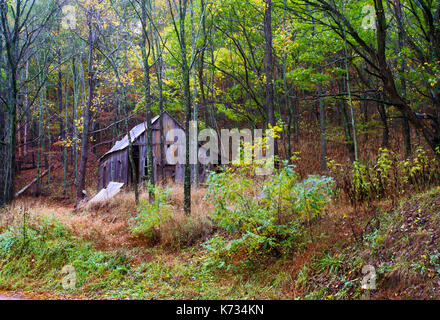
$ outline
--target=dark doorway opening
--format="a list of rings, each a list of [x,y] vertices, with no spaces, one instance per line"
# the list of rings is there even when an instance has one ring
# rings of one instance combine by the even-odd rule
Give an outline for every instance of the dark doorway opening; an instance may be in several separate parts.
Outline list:
[[[158,182],[162,184],[170,184],[175,182],[176,176],[176,166],[174,165],[164,165],[163,170],[163,177],[162,174],[162,169],[160,165],[156,165],[157,181]]]
[[[108,184],[107,173],[107,165],[104,165],[102,171],[102,179],[103,183],[102,187],[105,188],[106,188]]]
[[[129,160],[130,166],[130,171],[131,181],[134,183],[136,181],[140,182],[139,177],[140,169],[139,171],[140,165],[139,167],[140,159],[140,147],[138,146],[133,146],[132,149],[132,153],[133,161],[135,166],[136,180],[135,177],[133,175],[133,170],[131,170],[131,164]]]

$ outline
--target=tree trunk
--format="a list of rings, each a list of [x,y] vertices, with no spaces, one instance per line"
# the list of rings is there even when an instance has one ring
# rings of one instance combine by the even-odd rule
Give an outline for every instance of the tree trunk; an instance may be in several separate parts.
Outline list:
[[[61,50],[59,49],[57,50],[58,60],[58,65],[59,63],[58,71],[57,92],[58,106],[59,116],[58,114],[59,122],[59,140],[64,142],[65,138],[64,130],[63,113],[63,108],[62,77],[62,73],[61,66],[62,68],[61,59]],[[65,147],[62,147],[61,158],[61,162],[64,163],[64,161]]]
[[[354,108],[352,100],[351,91],[350,80],[350,76],[348,60],[347,38],[346,36],[345,29],[344,30],[344,57],[346,73],[345,78],[346,83],[346,87],[348,95],[350,108],[351,122],[353,133],[353,143],[354,149],[355,161],[359,161],[359,155],[357,137],[357,132],[355,118]]]
[[[164,112],[164,108],[163,85],[163,54],[160,46],[159,35],[155,39],[156,48],[157,56],[157,61],[156,74],[158,85],[158,91],[159,113],[161,117],[162,117]],[[165,176],[165,170],[166,158],[165,147],[164,124],[163,118],[160,119],[160,150],[161,154],[160,159],[160,168],[161,172],[160,173],[161,179],[160,184],[164,185],[166,181]]]
[[[274,90],[273,67],[273,57],[272,34],[272,0],[267,0],[265,10],[264,28],[265,40],[265,62],[266,84],[266,97],[267,119],[268,124],[274,127],[276,123],[274,107]],[[278,156],[278,139],[275,139],[275,155]]]
[[[65,138],[68,134],[68,111],[69,99],[68,95],[69,85],[69,74],[67,74],[67,79],[65,87],[65,98],[64,119],[63,123],[64,127],[64,136]],[[67,155],[68,149],[65,145],[63,148],[63,197],[66,197],[67,193],[67,181],[68,161],[68,157]]]
[[[405,154],[408,160],[411,156],[412,152],[411,147],[411,134],[409,122],[406,117],[402,117],[402,132],[404,140],[405,148]],[[402,59],[401,69],[399,70],[400,74],[400,79],[402,94],[402,96],[405,100],[407,95],[406,82],[404,77],[406,70],[406,60]],[[403,31],[400,27],[402,25],[398,23],[398,52],[401,53],[405,45],[405,41]],[[395,10],[396,18],[400,20],[402,19],[401,4],[400,0],[395,0]]]
[[[142,0],[141,5],[141,13],[142,35],[141,49],[142,55],[142,59],[144,75],[144,92],[146,105],[146,109],[147,135],[146,139],[147,149],[147,158],[146,156],[147,163],[148,179],[150,186],[155,186],[154,174],[154,170],[152,136],[152,132],[153,132],[151,123],[152,119],[151,104],[150,70],[150,66],[148,60],[151,50],[151,40],[147,32],[147,10],[151,13],[151,4],[149,1],[148,8],[147,7],[147,0]],[[149,198],[151,203],[154,199],[154,191],[149,187]],[[146,49],[146,48],[148,48],[148,54]]]
[[[349,118],[348,111],[347,103],[345,99],[343,100],[342,100],[340,105],[341,111],[343,118],[343,122],[345,138],[345,145],[346,145],[349,156],[351,162],[354,162],[356,160],[355,158],[354,143],[353,145],[352,131]],[[339,91],[341,93],[345,92],[345,79],[338,81]]]
[[[185,148],[186,152],[185,159],[184,182],[184,211],[186,215],[191,215],[191,175],[190,152],[190,144],[191,146],[189,131],[190,133],[190,123],[192,115],[192,105],[190,87],[190,69],[188,65],[187,55],[186,40],[185,19],[187,11],[188,0],[182,0],[179,4],[180,44],[181,58],[181,64],[183,80],[185,113],[185,121],[186,143]]]
[[[78,73],[77,62],[74,56],[72,59],[73,87],[73,108],[72,112],[73,116],[73,147],[72,154],[73,162],[72,160],[74,175],[74,182],[76,186],[78,179],[78,135],[77,124],[76,122],[78,118],[78,104],[79,100],[80,88]]]
[[[440,146],[440,131],[432,130],[427,126],[425,125],[424,120],[420,119],[411,108],[404,98],[402,98],[397,91],[397,90],[393,74],[387,62],[386,54],[387,24],[383,4],[383,0],[375,0],[375,4],[377,23],[377,56],[375,57],[377,60],[385,90],[387,93],[389,102],[395,106],[410,123],[414,126],[416,130],[422,133],[427,142],[434,151]]]
[[[319,98],[320,122],[321,147],[321,171],[323,172],[327,171],[327,146],[325,134],[326,127],[325,120],[326,122],[325,115],[325,107],[323,99],[324,98],[320,97]],[[322,94],[322,86],[318,84],[318,94],[321,96]]]
[[[195,60],[192,66],[193,86],[193,120],[195,124],[194,130],[196,134],[196,138],[198,135],[199,127],[198,123],[199,119],[198,96],[197,83],[196,64]],[[194,20],[194,12],[193,1],[195,0],[190,0],[190,9],[191,31],[191,36],[192,52],[191,57],[194,61],[196,53],[196,38]],[[199,187],[199,169],[198,158],[196,162],[193,166],[193,183],[195,187]],[[202,11],[202,15],[204,14]]]
[[[386,109],[384,104],[383,103],[379,103],[378,108],[383,127],[382,142],[382,147],[384,148],[388,148],[389,146],[389,132],[388,117]]]
[[[77,201],[79,201],[85,197],[84,191],[85,189],[85,182],[87,166],[88,155],[90,123],[90,113],[93,102],[94,96],[95,83],[94,66],[94,58],[93,58],[95,42],[95,33],[94,33],[91,14],[89,13],[87,20],[87,24],[89,29],[88,42],[88,74],[87,72],[88,80],[88,101],[84,111],[83,132],[82,136],[81,149],[81,155],[79,167],[77,191]]]

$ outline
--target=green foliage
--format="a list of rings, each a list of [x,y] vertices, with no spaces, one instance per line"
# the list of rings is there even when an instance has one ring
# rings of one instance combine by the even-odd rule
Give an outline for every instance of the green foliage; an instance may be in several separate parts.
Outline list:
[[[309,222],[314,219],[319,217],[327,204],[328,204],[333,193],[333,180],[332,178],[316,176],[310,176],[309,178],[302,182],[295,185],[290,195],[293,206],[301,221],[305,221]]]
[[[13,288],[20,288],[28,284],[27,279],[38,279],[44,283],[43,288],[49,289],[62,290],[61,280],[64,276],[61,269],[67,265],[71,265],[75,268],[77,280],[77,288],[86,285],[90,279],[108,273],[119,276],[128,268],[129,264],[128,258],[124,255],[119,254],[113,255],[94,250],[93,246],[89,243],[80,242],[72,237],[67,228],[54,218],[50,217],[40,219],[31,225],[25,223],[18,227],[11,227],[0,235],[0,284],[14,283]]]
[[[368,197],[371,195],[376,195],[377,197],[381,197],[390,182],[390,171],[392,167],[392,162],[390,159],[390,154],[388,150],[381,148],[375,165],[371,168],[359,162],[354,163],[352,172],[353,176],[354,192],[357,200]]]
[[[440,274],[440,254],[438,250],[435,250],[429,257],[430,262],[433,267],[434,267],[434,271],[439,274]]]
[[[331,254],[327,252],[322,255],[319,259],[316,259],[315,264],[315,268],[318,272],[322,273],[326,270],[330,273],[335,273],[337,274],[340,267],[341,267],[342,261],[338,254],[333,256]]]
[[[171,217],[171,209],[167,202],[169,197],[170,189],[153,186],[149,186],[149,189],[154,193],[155,197],[153,201],[142,200],[138,207],[138,214],[132,221],[130,229],[134,234],[142,234],[149,238],[156,238],[161,225],[167,222]]]
[[[269,255],[277,255],[289,252],[294,248],[302,245],[305,232],[304,226],[311,223],[314,219],[318,218],[329,201],[332,194],[332,178],[312,176],[300,183],[293,167],[286,163],[273,176],[258,183],[253,176],[247,176],[247,168],[228,168],[222,173],[209,175],[207,199],[216,206],[211,218],[216,225],[226,232],[227,236],[220,234],[203,244],[209,254],[207,265],[220,268],[228,268],[250,266],[254,262]]]
[[[401,180],[403,184],[416,186],[417,191],[425,190],[426,186],[431,186],[439,181],[440,177],[440,162],[438,157],[430,158],[426,151],[423,148],[419,147],[416,151],[415,155],[412,159],[400,162],[399,166],[402,172]]]
[[[436,156],[431,156],[421,147],[416,150],[415,155],[410,159],[399,161],[394,153],[386,149],[379,149],[379,154],[374,162],[354,162],[350,172],[344,171],[342,166],[331,160],[328,161],[329,168],[336,180],[338,189],[343,191],[349,198],[353,204],[389,198],[396,199],[399,195],[407,192],[412,189],[418,192],[425,190],[440,183],[440,159]]]
[[[260,299],[268,298],[277,299],[286,298],[285,294],[274,283],[288,277],[269,270],[244,278],[236,278],[240,284],[233,287],[227,282],[203,268],[199,252],[193,248],[180,251],[178,256],[170,256],[168,251],[163,255],[161,250],[140,248],[133,249],[132,254],[148,254],[155,257],[149,262],[144,262],[138,265],[133,264],[130,252],[120,249],[113,252],[102,252],[95,249],[92,244],[74,238],[66,227],[53,217],[40,219],[26,225],[26,243],[21,224],[6,230],[0,234],[0,289],[36,292],[49,291],[54,295],[63,294],[62,299],[66,298],[65,294],[73,294],[95,299],[192,299],[196,297],[202,299]],[[67,265],[75,267],[77,283],[75,290],[65,290],[62,286],[62,279],[67,275],[62,273],[62,268]]]

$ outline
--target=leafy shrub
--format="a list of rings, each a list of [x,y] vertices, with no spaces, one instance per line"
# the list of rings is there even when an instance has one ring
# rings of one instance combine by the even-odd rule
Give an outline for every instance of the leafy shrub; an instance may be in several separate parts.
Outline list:
[[[257,181],[253,175],[247,175],[249,168],[245,167],[233,168],[227,168],[224,172],[210,175],[208,182],[208,187],[207,199],[213,203],[215,210],[210,216],[213,221],[225,234],[220,234],[203,244],[209,254],[207,265],[218,268],[250,265],[257,260],[266,256],[284,254],[301,245],[305,230],[304,226],[309,225],[320,216],[332,193],[332,179],[324,177],[312,176],[300,183],[293,167],[284,162],[281,169],[277,170],[274,175],[261,181]]]
[[[390,158],[390,152],[386,149],[379,149],[379,154],[375,164],[371,167],[368,166],[359,162],[354,162],[352,171],[353,177],[353,181],[354,193],[357,200],[361,200],[372,196],[379,198],[383,197],[390,184],[391,170],[393,166],[393,162]]]
[[[154,192],[155,198],[151,203],[147,200],[142,200],[138,207],[138,215],[132,220],[131,232],[138,235],[144,235],[148,238],[155,240],[158,239],[160,232],[160,227],[171,218],[171,209],[167,202],[169,197],[170,190],[165,188],[149,186],[149,188]]]
[[[344,171],[342,166],[331,160],[328,162],[329,168],[336,181],[337,189],[347,196],[354,206],[361,203],[390,198],[394,200],[401,194],[413,190],[420,192],[440,183],[440,150],[439,148],[436,155],[430,157],[426,151],[421,147],[416,150],[413,158],[399,161],[396,154],[386,149],[380,149],[377,157],[375,161],[363,162],[358,161],[353,163],[352,171]]]
[[[427,188],[432,186],[436,184],[440,181],[440,162],[438,156],[436,157],[430,158],[426,151],[422,148],[418,148],[413,159],[399,162],[399,166],[401,170],[402,174],[400,180],[403,185],[411,185],[415,187],[417,191],[421,192]],[[437,154],[440,155],[440,150],[437,148]]]
[[[186,246],[190,246],[207,237],[212,233],[212,224],[209,220],[205,211],[201,210],[194,210],[190,216],[185,215],[183,211],[171,205],[173,201],[171,194],[172,190],[167,188],[153,187],[155,198],[153,202],[149,204],[148,200],[142,201],[138,207],[138,215],[132,219],[132,223],[130,229],[133,234],[146,238],[150,245],[161,245],[169,249],[179,249]]]

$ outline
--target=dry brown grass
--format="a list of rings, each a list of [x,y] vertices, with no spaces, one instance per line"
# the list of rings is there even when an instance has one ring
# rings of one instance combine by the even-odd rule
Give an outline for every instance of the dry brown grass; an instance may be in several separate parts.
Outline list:
[[[2,209],[0,213],[0,230],[4,230],[12,225],[17,225],[23,222],[24,213],[27,214],[28,223],[37,223],[39,218],[45,216],[58,216],[62,217],[68,211],[73,208],[62,203],[53,201],[48,198],[42,198],[25,197],[14,201],[8,206]]]
[[[136,215],[137,211],[137,207],[135,201],[134,193],[125,191],[127,192],[122,192],[113,198],[106,201],[87,204],[80,210],[93,213],[98,213],[102,215],[109,214],[113,214],[117,213],[121,217],[132,217]],[[148,193],[140,193],[140,200],[148,200]]]
[[[204,200],[206,192],[205,188],[192,189],[191,199],[192,211],[190,217],[184,213],[183,198],[183,186],[176,185],[170,187],[170,191],[168,203],[172,208],[173,213],[170,219],[164,222],[160,227],[156,229],[152,238],[147,238],[142,235],[137,239],[144,240],[149,246],[158,245],[171,249],[179,249],[186,246],[191,246],[209,237],[213,231],[213,225],[208,216],[209,212],[213,209],[208,202]],[[146,200],[149,197],[145,195]]]
[[[209,204],[203,200],[206,190],[202,188],[192,190],[192,213],[189,217],[184,214],[183,207],[183,186],[170,186],[171,190],[169,201],[173,214],[170,220],[165,223],[160,227],[157,239],[153,242],[145,237],[133,235],[130,231],[131,219],[138,214],[133,192],[124,192],[109,200],[104,202],[87,205],[80,210],[75,211],[73,206],[63,202],[55,201],[48,197],[35,198],[31,197],[20,198],[4,209],[4,211],[0,216],[0,231],[14,225],[22,224],[24,211],[29,214],[28,224],[38,224],[40,218],[53,216],[68,228],[76,237],[93,242],[100,250],[112,250],[120,248],[148,247],[159,245],[171,249],[175,249],[192,245],[209,237],[213,230],[213,226],[208,217],[211,208]],[[148,195],[145,191],[140,194],[141,200],[148,200]]]

